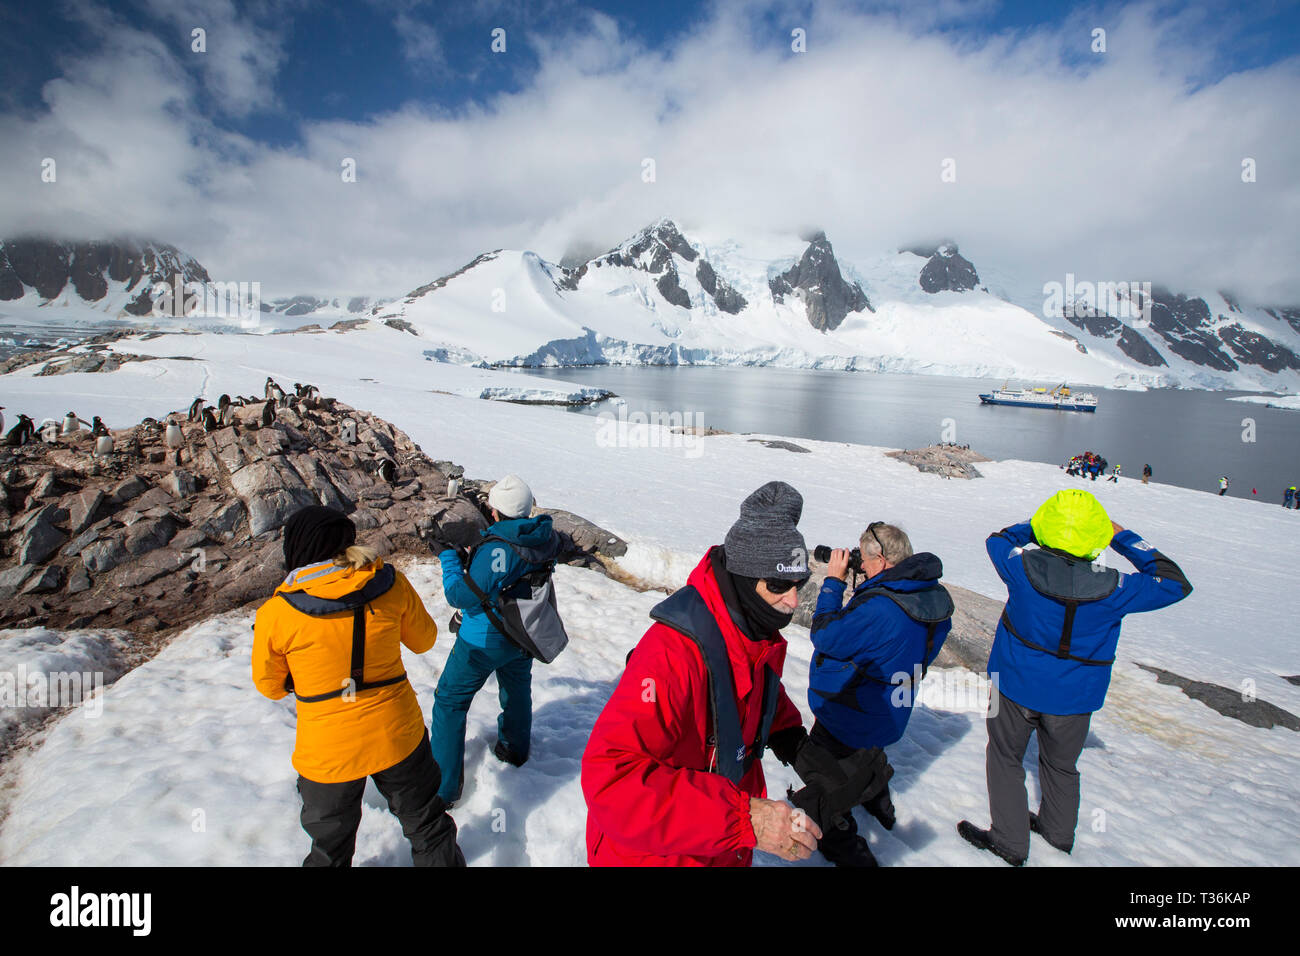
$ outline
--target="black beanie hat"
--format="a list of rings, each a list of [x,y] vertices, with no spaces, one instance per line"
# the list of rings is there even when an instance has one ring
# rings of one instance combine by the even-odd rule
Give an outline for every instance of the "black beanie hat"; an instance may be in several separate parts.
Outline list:
[[[286,569],[291,571],[307,565],[332,559],[354,544],[356,539],[356,528],[350,519],[340,511],[322,506],[307,506],[294,513],[284,525],[283,547]]]
[[[741,505],[740,516],[726,535],[724,546],[726,569],[733,574],[749,578],[772,578],[800,580],[809,576],[805,540],[796,527],[801,516],[803,500],[799,492],[784,481],[771,481],[750,494]]]

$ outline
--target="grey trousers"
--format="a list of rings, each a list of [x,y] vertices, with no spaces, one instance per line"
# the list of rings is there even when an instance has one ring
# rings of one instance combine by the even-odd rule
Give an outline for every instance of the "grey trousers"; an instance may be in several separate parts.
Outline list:
[[[1053,715],[1031,711],[999,693],[998,714],[987,718],[988,744],[986,754],[986,769],[991,819],[990,839],[1015,856],[1028,857],[1030,836],[1028,803],[1024,777],[1023,759],[1032,732],[1038,731],[1039,761],[1039,780],[1042,797],[1038,814],[1040,832],[1052,843],[1066,848],[1073,844],[1080,800],[1079,777],[1076,765],[1087,736],[1091,714]]]

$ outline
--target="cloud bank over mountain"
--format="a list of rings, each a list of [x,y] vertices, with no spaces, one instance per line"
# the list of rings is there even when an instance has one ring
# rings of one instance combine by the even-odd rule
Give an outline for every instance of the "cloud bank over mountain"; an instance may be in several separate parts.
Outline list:
[[[884,4],[864,12],[843,7],[719,2],[665,43],[647,44],[612,16],[576,7],[541,30],[535,17],[515,31],[507,4],[496,10],[513,48],[537,60],[525,83],[454,107],[412,99],[359,120],[304,119],[277,109],[276,85],[296,68],[268,22],[290,29],[294,7],[254,24],[227,5],[168,7],[150,2],[133,18],[92,5],[79,14],[103,42],[85,53],[65,56],[38,101],[0,112],[0,234],[44,233],[76,238],[152,235],[191,251],[219,277],[262,281],[265,294],[401,293],[455,268],[485,248],[528,248],[555,262],[576,246],[609,247],[660,215],[716,233],[825,230],[848,258],[870,258],[902,243],[953,235],[975,259],[1017,263],[1021,273],[1062,282],[1067,271],[1091,278],[1224,287],[1266,304],[1299,303],[1300,134],[1290,112],[1300,97],[1300,58],[1233,73],[1211,69],[1221,26],[1196,9],[1172,13],[1151,3],[1082,14],[1031,30],[982,34],[943,30],[947,21],[977,22],[983,5],[956,5],[926,21]],[[298,133],[286,146],[248,135],[230,118],[255,114],[281,118]],[[205,54],[191,52],[189,21],[212,23]],[[1106,29],[1106,53],[1090,52],[1095,27]],[[791,51],[794,29],[805,30],[806,52]],[[56,182],[41,179],[45,158],[56,160]],[[1246,159],[1254,160],[1257,182],[1241,181]],[[356,182],[344,182],[344,161],[355,160]]]

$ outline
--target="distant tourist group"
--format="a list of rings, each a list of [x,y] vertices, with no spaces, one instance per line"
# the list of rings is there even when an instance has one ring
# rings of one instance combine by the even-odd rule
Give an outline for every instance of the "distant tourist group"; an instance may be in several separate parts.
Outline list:
[[[1105,474],[1109,463],[1105,459],[1091,450],[1071,457],[1063,466],[1068,476],[1088,478],[1094,481],[1099,477]],[[1117,483],[1121,473],[1121,466],[1116,464],[1106,480]],[[1149,465],[1144,465],[1143,472],[1143,483],[1147,484],[1151,476],[1151,470]]]
[[[888,831],[897,824],[887,749],[904,738],[920,685],[951,632],[954,607],[937,554],[918,551],[897,524],[871,521],[852,548],[816,548],[826,566],[811,622],[810,727],[781,684],[788,646],[781,632],[794,618],[801,590],[811,579],[809,550],[798,527],[804,498],[785,482],[770,481],[746,497],[723,541],[705,551],[684,586],[655,606],[590,734],[581,763],[581,788],[587,805],[586,854],[589,865],[750,865],[756,850],[792,862],[819,853],[841,867],[878,865],[853,816],[858,806]],[[287,578],[256,614],[252,667],[254,686],[268,698],[297,697],[297,737],[293,754],[303,827],[312,841],[304,866],[350,866],[368,776],[399,820],[417,865],[464,866],[451,813],[462,794],[467,711],[489,676],[496,674],[500,709],[493,755],[508,766],[521,767],[531,756],[533,663],[552,661],[567,639],[551,585],[551,570],[575,547],[535,505],[529,486],[511,474],[485,496],[486,530],[432,532],[456,639],[436,687],[429,730],[402,663],[401,646],[418,655],[433,647],[438,628],[405,575],[356,542],[356,527],[341,511],[312,505],[289,517],[282,538]],[[1134,532],[1113,523],[1093,494],[1072,488],[1054,494],[1028,519],[991,534],[986,550],[1008,593],[986,669],[996,676],[986,718],[989,828],[961,820],[956,829],[967,842],[1016,866],[1026,861],[1033,832],[1062,854],[1073,849],[1080,800],[1078,764],[1092,714],[1104,705],[1124,615],[1166,607],[1186,597],[1192,588],[1176,564]],[[770,750],[803,784],[784,799],[768,795],[761,758]],[[1022,759],[1037,732],[1041,800],[1035,813],[1029,810]],[[1134,565],[1125,575],[1096,561],[1108,546]]]

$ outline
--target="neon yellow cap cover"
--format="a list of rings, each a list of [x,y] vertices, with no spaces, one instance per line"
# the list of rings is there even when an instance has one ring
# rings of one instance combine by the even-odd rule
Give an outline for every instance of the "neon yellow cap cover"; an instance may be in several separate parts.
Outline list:
[[[1043,503],[1031,519],[1031,526],[1038,544],[1092,560],[1102,553],[1113,538],[1113,529],[1108,515],[1101,503],[1089,492],[1079,489],[1067,489],[1058,492]]]

